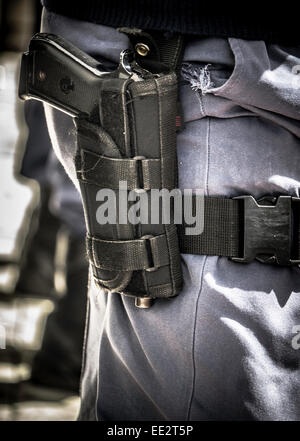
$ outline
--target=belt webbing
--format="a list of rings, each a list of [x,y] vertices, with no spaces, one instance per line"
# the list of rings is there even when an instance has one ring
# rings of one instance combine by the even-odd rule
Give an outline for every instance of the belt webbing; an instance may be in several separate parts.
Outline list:
[[[202,233],[198,235],[185,235],[185,228],[189,225],[183,224],[177,226],[179,239],[180,251],[187,254],[211,255],[233,257],[238,257],[240,254],[243,224],[242,220],[241,201],[233,199],[216,197],[205,197],[204,202],[204,228]],[[193,196],[193,206],[195,199]]]
[[[182,224],[177,226],[180,249],[181,253],[192,254],[221,256],[235,258],[239,261],[249,262],[257,250],[259,260],[265,263],[275,263],[274,254],[282,265],[300,264],[300,199],[287,196],[279,196],[277,204],[269,203],[268,199],[277,200],[271,197],[263,199],[261,203],[257,203],[251,196],[245,196],[253,201],[246,214],[247,207],[243,198],[234,199],[218,197],[204,197],[204,225],[203,232],[198,235],[185,235],[185,229],[188,225]],[[195,197],[193,197],[193,211],[195,204]],[[245,250],[249,255],[244,257]]]
[[[242,199],[234,199],[218,197],[204,197],[204,227],[201,234],[193,235],[187,235],[185,229],[192,226],[184,223],[177,226],[180,250],[182,254],[211,255],[235,258],[243,257],[245,235],[244,228],[244,204]],[[113,241],[90,237],[87,238],[89,255],[97,267],[102,268],[122,271],[158,268],[169,264],[168,244],[164,235],[143,237],[133,240]],[[298,199],[291,218],[296,227],[291,226],[291,235],[290,250],[291,258],[300,260],[300,204]],[[196,197],[192,197],[193,214],[195,215]],[[262,223],[251,233],[259,235],[259,228],[264,227]],[[271,223],[267,228],[272,229],[272,219]],[[276,228],[276,219],[274,219],[274,228]],[[272,217],[272,211],[270,211],[270,220]],[[268,258],[263,261],[268,264]]]

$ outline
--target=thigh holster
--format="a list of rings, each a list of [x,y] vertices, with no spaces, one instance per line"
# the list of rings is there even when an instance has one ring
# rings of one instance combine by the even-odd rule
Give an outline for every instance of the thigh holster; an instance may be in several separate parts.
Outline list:
[[[80,184],[88,231],[87,238],[87,249],[96,283],[102,288],[110,291],[123,292],[128,295],[150,298],[172,297],[180,292],[182,281],[179,249],[176,226],[172,224],[164,224],[161,218],[159,223],[142,223],[132,224],[128,219],[128,212],[133,208],[133,201],[128,201],[128,194],[137,195],[137,201],[145,194],[147,204],[152,205],[148,193],[153,189],[174,189],[177,184],[176,131],[177,78],[174,72],[140,81],[135,81],[116,78],[108,79],[101,84],[99,95],[99,114],[100,124],[96,125],[80,118],[76,119],[77,137],[76,171]],[[113,222],[102,223],[99,215],[104,213],[105,208],[111,211]]]
[[[177,185],[176,133],[178,92],[176,66],[180,64],[182,37],[168,38],[160,53],[154,38],[140,31],[122,29],[130,35],[132,48],[121,53],[119,67],[114,71],[107,71],[103,65],[57,35],[38,34],[31,40],[28,52],[23,55],[19,89],[19,95],[25,99],[39,99],[73,116],[77,132],[77,146],[75,165],[83,202],[87,228],[87,250],[96,284],[106,290],[131,295],[146,301],[137,302],[146,308],[152,298],[165,298],[177,295],[182,287],[182,279],[177,229],[173,222],[172,203],[170,207],[170,223],[163,222],[162,215],[153,223],[150,216],[151,200],[148,196],[151,190],[173,190]],[[150,210],[147,221],[130,222],[128,216],[130,209],[135,210],[133,196],[144,199],[144,209]],[[102,221],[106,206],[112,218]],[[144,64],[142,59],[150,50],[151,54]],[[136,43],[134,39],[142,37],[145,43]]]

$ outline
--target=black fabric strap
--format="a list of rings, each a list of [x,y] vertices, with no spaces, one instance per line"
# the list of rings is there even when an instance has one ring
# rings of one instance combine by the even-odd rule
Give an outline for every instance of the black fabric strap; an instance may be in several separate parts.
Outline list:
[[[163,33],[158,32],[153,34],[157,45],[159,49],[160,57],[161,62],[169,67],[170,69],[175,71],[179,80],[184,50],[184,36],[181,34],[173,34]]]
[[[142,44],[146,45],[149,49],[146,55],[142,56],[137,51],[135,55],[139,65],[148,69],[149,63],[153,62],[160,63],[169,69],[178,72],[178,70],[181,66],[184,48],[184,38],[182,34],[176,33],[157,31],[148,31],[146,32],[140,29],[132,28],[118,28],[119,31],[128,35],[133,50],[137,48],[137,45]]]
[[[287,196],[271,197],[266,197],[256,202],[250,195],[240,198],[204,197],[204,224],[203,233],[196,235],[186,235],[186,224],[178,225],[177,228],[181,253],[204,255],[210,255],[231,257],[237,261],[250,262],[253,257],[264,263],[278,263],[283,265],[300,264],[300,199]],[[251,204],[244,205],[248,197],[252,199]],[[195,212],[195,197],[193,197],[193,212]],[[269,203],[272,198],[273,202]]]
[[[183,253],[191,254],[210,255],[234,257],[240,256],[241,252],[243,225],[242,218],[243,214],[241,201],[236,199],[223,198],[219,197],[205,197],[204,202],[204,228],[202,234],[198,235],[186,235],[185,231],[187,224],[178,225],[178,231],[180,250]],[[193,206],[195,206],[195,199],[193,196]]]
[[[105,240],[89,236],[87,238],[87,248],[89,257],[96,267],[102,269],[118,271],[125,271],[148,270],[164,266],[169,264],[169,256],[166,235],[160,235],[158,236],[150,236],[138,239],[132,240],[115,241]]]
[[[160,159],[147,159],[142,157],[130,158],[124,158],[120,159],[107,157],[82,149],[81,152],[81,179],[89,183],[93,183],[102,187],[102,188],[119,189],[119,185],[120,181],[126,181],[128,190],[141,189],[149,190],[153,188],[161,189],[161,163]]]
[[[184,224],[177,226],[180,248],[181,253],[226,256],[231,257],[239,255],[240,237],[240,224],[241,220],[240,209],[241,201],[227,198],[205,198],[205,203],[204,208],[205,212],[203,233],[199,235],[185,235],[185,228],[192,226]],[[87,238],[87,246],[89,257],[97,268],[119,271],[126,271],[147,270],[160,267],[169,264],[169,257],[167,240],[165,235],[159,235],[157,236],[147,236],[133,240],[106,240],[89,236]],[[195,204],[195,198],[193,198],[193,204]]]
[[[193,235],[186,234],[186,228],[192,228],[187,224],[177,225],[177,230],[179,241],[180,252],[188,254],[221,256],[234,258],[243,257],[244,245],[244,208],[243,199],[234,199],[218,197],[204,197],[204,228],[201,234]],[[154,236],[145,236],[138,239],[118,241],[101,239],[88,236],[87,240],[89,257],[97,268],[121,271],[152,270],[169,265],[170,261],[166,234]],[[300,259],[300,230],[299,223],[300,199],[295,202],[290,199],[293,206],[294,232],[293,245],[291,251],[291,261],[285,264],[298,263],[292,259]],[[196,196],[193,196],[193,214],[195,214]],[[268,257],[264,262],[271,263]],[[272,228],[272,222],[267,228]],[[272,253],[272,246],[269,251]],[[259,260],[264,261],[260,256]],[[270,215],[272,219],[272,209]],[[274,228],[276,228],[276,218]],[[257,225],[258,229],[262,225]],[[264,206],[260,207],[265,210]]]

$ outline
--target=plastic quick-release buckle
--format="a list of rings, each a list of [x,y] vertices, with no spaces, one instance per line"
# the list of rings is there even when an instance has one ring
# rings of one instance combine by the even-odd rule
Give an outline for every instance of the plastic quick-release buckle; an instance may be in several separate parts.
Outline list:
[[[241,247],[241,257],[233,257],[230,259],[236,262],[247,263],[252,262],[255,258],[261,262],[282,265],[287,265],[300,264],[298,247],[299,249],[299,218],[300,198],[288,196],[270,197],[265,197],[257,201],[250,195],[238,196],[233,199],[243,199],[243,226],[242,231],[243,235]],[[293,259],[292,255],[296,255],[296,259]]]

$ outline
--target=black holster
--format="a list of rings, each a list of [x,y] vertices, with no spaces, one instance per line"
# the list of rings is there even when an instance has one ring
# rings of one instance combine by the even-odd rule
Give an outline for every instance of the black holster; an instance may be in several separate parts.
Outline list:
[[[176,75],[171,73],[160,77],[141,81],[135,81],[116,78],[103,81],[99,93],[99,107],[100,125],[91,124],[84,119],[76,119],[78,145],[76,159],[77,176],[80,184],[87,224],[87,248],[95,279],[98,285],[107,290],[120,292],[137,297],[170,297],[178,294],[181,287],[181,270],[176,226],[172,224],[154,223],[132,225],[128,221],[124,224],[118,223],[119,213],[120,194],[119,184],[126,182],[128,191],[134,190],[147,192],[153,189],[175,189],[177,182],[176,140],[175,124],[177,96],[177,84]],[[101,225],[97,219],[97,212],[101,204],[97,195],[100,189],[112,189],[115,195],[117,223]],[[130,203],[127,204],[126,213],[130,208]],[[170,219],[174,218],[171,211]]]
[[[171,202],[170,223],[164,223],[161,214],[158,223],[151,223],[151,215],[148,222],[134,225],[124,218],[119,206],[121,198],[120,182],[126,182],[127,192],[134,191],[138,195],[142,193],[149,195],[151,189],[161,189],[174,190],[177,186],[176,119],[178,93],[176,72],[152,73],[142,69],[135,63],[134,72],[126,72],[123,67],[113,72],[105,72],[98,76],[84,68],[83,63],[76,63],[74,59],[83,59],[85,64],[98,68],[95,61],[58,37],[39,33],[32,41],[29,52],[23,57],[20,87],[20,97],[41,99],[74,116],[77,133],[77,148],[75,164],[83,202],[87,228],[87,250],[96,284],[103,289],[142,298],[165,298],[177,295],[180,291],[182,284],[180,256],[176,226],[173,222],[173,208]],[[115,198],[115,223],[100,223],[98,215],[108,202],[100,192],[105,189],[111,190]],[[129,201],[123,209],[128,212],[134,203]],[[73,57],[66,58],[66,48]],[[57,46],[65,48],[57,54]],[[55,48],[51,42],[55,40]],[[150,206],[150,196],[147,202]]]

